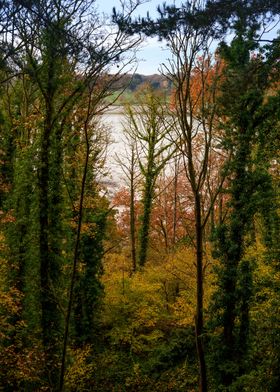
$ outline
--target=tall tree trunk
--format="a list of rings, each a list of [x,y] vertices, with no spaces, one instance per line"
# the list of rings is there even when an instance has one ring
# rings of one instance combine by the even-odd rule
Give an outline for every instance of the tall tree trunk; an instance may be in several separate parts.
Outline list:
[[[174,184],[174,197],[173,216],[173,225],[172,230],[173,228],[172,238],[172,242],[174,246],[176,242],[177,218],[177,214],[178,200],[178,172],[179,166],[178,161],[179,160],[175,159],[175,165]]]
[[[75,245],[72,266],[72,273],[70,282],[68,303],[67,308],[65,323],[65,327],[63,339],[63,343],[60,373],[59,388],[59,392],[62,392],[64,388],[64,380],[67,348],[69,332],[70,322],[74,299],[74,292],[77,274],[77,269],[79,253],[80,242],[82,223],[83,218],[84,200],[88,170],[90,151],[90,142],[88,132],[88,128],[89,116],[91,104],[91,99],[89,99],[87,116],[85,122],[85,127],[84,129],[85,133],[86,149],[84,165],[81,187],[79,204],[78,213],[78,223],[77,227]]]
[[[203,233],[202,220],[201,199],[198,190],[195,195],[195,217],[196,239],[196,267],[197,271],[196,275],[197,281],[196,306],[195,327],[196,339],[196,343],[199,365],[199,372],[200,376],[199,381],[199,392],[207,392],[207,378],[205,357],[203,343],[203,330],[204,326],[203,309]]]
[[[54,290],[55,286],[55,280],[57,273],[58,267],[52,257],[49,247],[49,210],[50,208],[48,195],[49,193],[50,169],[49,158],[51,128],[52,109],[50,104],[46,114],[45,126],[43,130],[40,159],[39,182],[39,246],[40,268],[41,294],[41,304],[42,316],[41,320],[43,345],[45,353],[45,378],[52,388],[56,387],[58,380],[57,356],[58,348],[58,333],[60,325],[60,314],[57,303]]]
[[[130,185],[130,237],[131,247],[132,267],[132,273],[134,273],[135,272],[137,267],[136,262],[136,248],[135,227],[135,192],[134,185],[135,187],[134,180],[134,174],[135,173],[131,172]]]

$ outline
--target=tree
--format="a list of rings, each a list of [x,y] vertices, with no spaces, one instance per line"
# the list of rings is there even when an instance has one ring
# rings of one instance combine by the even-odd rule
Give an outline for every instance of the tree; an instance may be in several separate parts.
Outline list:
[[[260,143],[264,134],[267,130],[266,123],[271,114],[271,107],[278,104],[278,96],[271,97],[266,100],[270,84],[274,79],[273,75],[277,69],[273,52],[270,47],[269,53],[265,55],[262,49],[256,43],[258,39],[258,25],[250,25],[250,21],[241,14],[236,26],[236,35],[230,45],[222,44],[221,49],[221,54],[225,60],[225,79],[222,86],[221,107],[221,123],[225,131],[223,145],[232,157],[230,162],[225,167],[229,183],[228,191],[230,196],[229,204],[230,208],[227,219],[218,227],[216,235],[216,255],[219,259],[218,279],[219,285],[214,298],[214,302],[212,310],[216,335],[212,340],[215,347],[213,373],[216,377],[216,385],[222,385],[228,389],[241,376],[248,370],[248,355],[250,324],[250,308],[253,290],[252,261],[246,258],[246,247],[255,240],[248,235],[252,233],[254,218],[268,202],[267,198],[271,191],[271,179],[263,160],[258,156],[261,150]],[[217,333],[218,328],[222,329],[222,333]],[[250,55],[255,49],[255,55]],[[273,121],[279,121],[273,116]]]
[[[9,80],[4,84],[5,94],[1,101],[1,108],[3,119],[1,130],[1,136],[3,141],[4,165],[0,165],[4,173],[5,195],[2,199],[3,205],[3,220],[1,221],[2,243],[4,250],[1,254],[4,266],[7,262],[6,274],[2,276],[4,282],[1,289],[10,294],[16,289],[18,300],[18,314],[7,315],[11,324],[22,326],[15,329],[4,346],[7,351],[13,347],[20,353],[14,371],[9,371],[10,379],[6,381],[8,386],[15,389],[19,385],[28,385],[27,371],[22,371],[22,377],[19,369],[22,355],[29,353],[32,359],[35,352],[28,338],[29,335],[33,336],[33,346],[39,345],[38,308],[40,304],[38,297],[38,290],[37,235],[38,227],[36,223],[37,211],[35,207],[37,199],[36,184],[37,180],[34,168],[34,158],[37,152],[36,138],[38,114],[36,110],[36,90],[26,75],[23,75],[15,81]],[[40,363],[42,356],[38,353],[35,369],[39,377],[41,373]],[[36,379],[30,370],[30,380]],[[13,373],[15,377],[12,382]]]
[[[74,201],[75,245],[73,257],[65,324],[64,338],[60,374],[60,383],[59,390],[63,391],[67,348],[72,308],[74,308],[74,316],[75,338],[76,344],[82,346],[93,342],[92,334],[94,317],[96,317],[96,311],[101,289],[99,278],[101,271],[101,261],[103,253],[103,242],[108,208],[106,203],[98,194],[95,172],[102,159],[103,151],[107,141],[106,135],[101,130],[96,121],[95,117],[99,102],[95,100],[96,88],[93,84],[73,114],[72,126],[75,130],[76,135],[75,139],[74,158],[83,157],[84,161],[82,167],[75,168],[77,173],[75,188],[80,187],[80,191],[76,191],[73,196],[79,199]],[[68,178],[69,182],[73,182],[73,178]],[[96,207],[98,202],[101,207]]]
[[[141,172],[143,179],[143,188],[141,200],[143,211],[140,217],[139,240],[139,256],[138,260],[140,268],[146,264],[149,240],[150,220],[156,180],[161,171],[176,151],[168,139],[168,135],[170,131],[170,127],[165,126],[164,106],[161,102],[159,97],[149,88],[140,98],[138,107],[127,107],[127,116],[128,124],[126,128],[138,145],[138,159]]]
[[[121,168],[125,176],[125,178],[128,184],[129,194],[129,231],[131,251],[132,269],[132,273],[136,272],[137,267],[136,238],[136,210],[135,206],[136,202],[137,187],[139,180],[139,168],[137,156],[137,152],[136,145],[137,141],[135,135],[131,135],[130,130],[126,131],[124,127],[125,140],[127,147],[126,155],[121,157],[122,158],[117,157],[117,161]],[[116,196],[115,199],[116,202]]]
[[[166,75],[172,82],[174,87],[174,104],[172,115],[176,118],[177,138],[176,142],[184,160],[185,175],[190,184],[194,206],[195,224],[195,243],[197,278],[197,303],[195,320],[197,349],[200,372],[200,391],[207,391],[207,378],[203,339],[204,330],[203,311],[203,278],[205,266],[203,261],[204,245],[204,230],[215,201],[221,186],[221,182],[215,185],[214,196],[211,201],[207,203],[207,193],[206,180],[211,172],[210,158],[214,153],[214,147],[217,143],[216,124],[216,100],[221,63],[213,61],[209,53],[209,47],[212,37],[208,30],[193,28],[179,25],[176,31],[171,32],[165,36],[173,57],[162,67]],[[203,2],[196,2],[189,6],[189,11],[198,7],[203,7]]]

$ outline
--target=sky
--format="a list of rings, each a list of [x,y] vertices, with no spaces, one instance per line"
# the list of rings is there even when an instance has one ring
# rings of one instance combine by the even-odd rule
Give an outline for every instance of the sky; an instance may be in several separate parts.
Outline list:
[[[165,46],[163,42],[159,42],[157,38],[146,38],[144,44],[143,42],[142,47],[138,52],[137,56],[138,62],[137,73],[147,75],[151,75],[159,72],[160,64],[166,61],[169,56],[169,52]],[[163,3],[163,0],[149,0],[139,6],[135,12],[136,18],[138,15],[145,16],[148,10],[151,17],[155,17],[158,15],[156,10],[158,5]],[[96,0],[96,4],[100,13],[105,13],[111,15],[113,7],[120,9],[120,0]],[[175,0],[167,0],[166,3],[169,4],[179,4],[179,1]]]
[[[160,73],[160,65],[166,62],[169,57],[170,59],[170,53],[163,43],[165,42],[159,42],[157,38],[146,38],[144,44],[143,42],[142,47],[138,52],[137,56],[138,62],[137,73],[147,75],[151,75],[156,73]],[[181,0],[142,0],[143,4],[138,7],[135,12],[135,17],[139,16],[146,16],[148,10],[151,17],[158,17],[157,8],[158,5],[162,5],[164,1],[168,4],[173,4],[180,6],[183,1]],[[100,14],[104,13],[111,16],[113,7],[117,9],[121,9],[120,4],[120,0],[96,0],[96,5]],[[271,31],[266,34],[263,38],[271,39],[275,36],[280,24],[280,16],[278,19],[278,26],[273,27]]]

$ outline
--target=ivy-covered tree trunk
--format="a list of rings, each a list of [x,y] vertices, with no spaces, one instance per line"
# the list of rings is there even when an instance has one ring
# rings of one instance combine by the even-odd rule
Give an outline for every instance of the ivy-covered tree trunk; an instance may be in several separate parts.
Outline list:
[[[98,320],[100,300],[102,296],[102,286],[100,281],[100,277],[102,270],[103,245],[103,241],[105,237],[106,220],[108,211],[100,205],[100,207],[87,212],[84,218],[84,224],[92,227],[88,229],[88,232],[81,235],[80,254],[80,261],[83,265],[83,270],[77,274],[77,282],[75,288],[74,314],[75,324],[75,340],[80,347],[88,344],[96,346],[96,332],[98,324]],[[99,203],[102,204],[102,198]],[[97,203],[97,195],[95,199]]]
[[[149,242],[150,219],[151,217],[152,206],[154,191],[154,180],[155,182],[153,171],[153,160],[148,163],[147,171],[145,174],[145,185],[142,202],[143,206],[143,212],[140,218],[140,222],[139,243],[139,266],[142,267],[145,265],[146,261]]]
[[[1,139],[1,185],[0,208],[2,213],[1,226],[1,261],[2,265],[1,272],[1,290],[5,290],[16,303],[17,311],[12,313],[12,316],[7,314],[7,320],[12,326],[11,330],[7,329],[8,338],[5,343],[5,349],[15,353],[12,363],[7,362],[4,373],[8,374],[5,390],[17,390],[19,386],[29,388],[32,383],[26,380],[20,384],[16,375],[19,370],[17,355],[22,355],[23,349],[27,353],[32,347],[29,336],[32,335],[34,346],[38,340],[38,326],[40,318],[38,311],[38,302],[33,290],[37,283],[36,275],[38,271],[36,262],[34,262],[37,252],[37,246],[36,235],[32,232],[37,215],[31,212],[36,198],[36,176],[34,172],[34,164],[32,160],[34,156],[34,150],[28,129],[29,112],[33,106],[34,101],[30,97],[22,77],[18,80],[5,83],[5,94],[1,100],[1,114],[3,122],[0,127]]]
[[[39,178],[38,182],[39,202],[39,256],[40,264],[41,296],[42,320],[41,318],[42,332],[42,339],[44,347],[46,359],[46,377],[50,379],[50,384],[53,388],[58,382],[57,360],[58,346],[58,332],[60,328],[60,314],[57,302],[55,289],[59,271],[59,266],[57,265],[56,256],[50,248],[50,238],[52,230],[50,226],[50,212],[53,207],[49,202],[50,174],[50,164],[49,160],[50,148],[50,141],[52,129],[52,102],[50,102],[47,107],[45,123],[42,136],[41,149],[39,161]]]
[[[59,102],[59,95],[65,85],[65,79],[62,79],[61,72],[67,72],[67,68],[63,66],[63,60],[60,56],[57,45],[58,45],[56,34],[61,33],[60,29],[63,29],[63,22],[54,20],[48,15],[46,26],[41,33],[40,39],[42,62],[41,68],[38,68],[35,60],[30,53],[30,72],[38,86],[41,94],[43,117],[40,139],[38,162],[38,223],[40,279],[41,321],[42,339],[45,357],[45,380],[54,390],[58,387],[59,377],[59,371],[58,360],[60,351],[61,327],[61,312],[59,308],[58,292],[61,267],[60,258],[60,253],[62,249],[61,233],[62,209],[61,181],[62,159],[62,134],[65,114],[59,115],[57,106]],[[60,44],[64,45],[64,38],[60,37]]]

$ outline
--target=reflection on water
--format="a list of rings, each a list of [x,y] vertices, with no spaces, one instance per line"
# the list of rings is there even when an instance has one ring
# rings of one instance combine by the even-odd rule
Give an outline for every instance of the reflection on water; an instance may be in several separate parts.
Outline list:
[[[105,125],[108,131],[109,135],[110,143],[108,147],[106,168],[107,166],[109,175],[101,181],[108,186],[110,193],[114,191],[117,186],[124,182],[123,173],[119,163],[118,165],[115,157],[122,159],[122,154],[125,158],[125,145],[124,141],[123,128],[125,125],[125,119],[124,110],[122,106],[110,106],[102,115],[101,120],[101,124]]]

